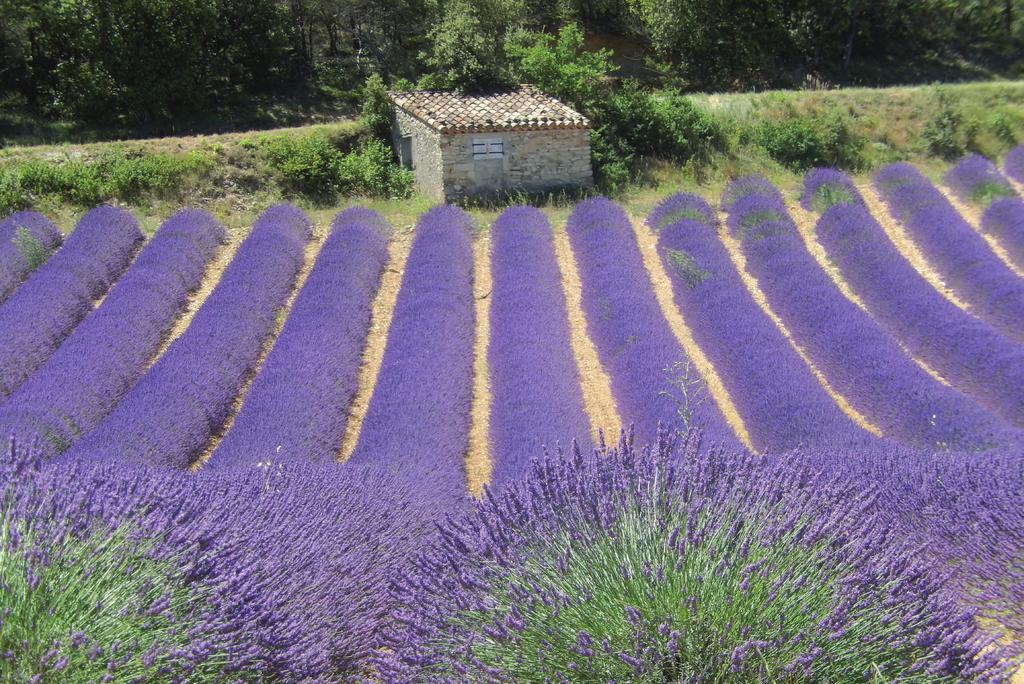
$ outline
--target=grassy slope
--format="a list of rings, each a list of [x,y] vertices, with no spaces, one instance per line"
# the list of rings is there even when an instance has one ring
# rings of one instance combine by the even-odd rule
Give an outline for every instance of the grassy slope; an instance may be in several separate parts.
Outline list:
[[[855,174],[863,178],[885,163],[907,159],[935,178],[948,166],[948,162],[928,156],[920,134],[935,108],[937,86],[917,86],[879,89],[852,89],[821,91],[775,91],[751,94],[693,95],[694,99],[724,122],[734,141],[729,155],[720,154],[703,163],[679,165],[654,160],[646,164],[642,181],[624,191],[619,198],[633,214],[642,217],[661,198],[677,190],[697,191],[714,201],[729,178],[746,173],[763,173],[788,193],[795,193],[802,176],[783,167],[745,139],[746,132],[763,120],[818,114],[836,108],[848,114],[853,132],[866,137],[865,164]],[[419,214],[433,203],[423,196],[399,200],[352,198],[315,199],[285,196],[258,155],[247,145],[258,133],[253,131],[98,143],[20,146],[0,149],[0,166],[30,160],[96,159],[111,153],[130,156],[161,153],[179,156],[199,152],[210,164],[168,192],[149,193],[127,203],[149,232],[181,205],[206,207],[233,230],[244,229],[264,207],[289,198],[311,214],[318,223],[326,224],[337,211],[353,204],[364,204],[381,212],[399,229],[410,230]],[[941,90],[956,101],[966,121],[976,129],[974,150],[999,158],[1014,142],[996,135],[990,121],[1000,111],[1018,141],[1024,139],[1024,82],[990,82],[941,86]],[[357,121],[344,118],[333,123],[274,129],[265,133],[276,136],[303,136],[316,131],[346,142],[355,139],[360,132]],[[86,209],[62,198],[47,197],[35,206],[68,229]],[[558,199],[540,203],[557,225],[567,216],[572,202]],[[481,226],[487,225],[502,209],[498,206],[470,208]]]

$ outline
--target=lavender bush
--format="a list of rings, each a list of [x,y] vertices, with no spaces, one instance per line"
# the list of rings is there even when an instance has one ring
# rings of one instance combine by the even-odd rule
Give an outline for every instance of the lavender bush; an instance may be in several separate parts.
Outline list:
[[[975,203],[985,206],[989,205],[992,201],[1001,197],[1015,197],[1013,189],[994,164],[982,155],[970,154],[962,159],[945,174],[943,180],[962,201]]]
[[[1016,147],[1006,155],[1003,166],[1006,174],[1019,183],[1024,183],[1024,143]]]
[[[973,313],[987,321],[1003,333],[1024,342],[1024,281],[1016,276],[990,249],[986,243],[926,178],[912,166],[902,163],[885,167],[875,177],[875,184],[883,198],[904,225],[931,264],[937,269],[947,285],[954,289],[971,307]]]
[[[728,220],[729,230],[739,239],[751,274],[756,277],[771,306],[834,387],[861,413],[882,429],[886,436],[921,449],[990,448],[1010,439],[1007,426],[962,394],[937,382],[913,362],[875,320],[844,297],[806,249],[791,218],[777,196],[748,195],[735,201]]]
[[[579,270],[588,332],[595,345],[602,364],[610,374],[612,391],[621,416],[626,423],[633,423],[640,439],[654,439],[659,421],[674,428],[702,427],[710,443],[734,446],[739,443],[709,393],[704,382],[669,327],[655,297],[629,220],[621,208],[606,198],[593,198],[577,204],[568,221],[567,230]]]
[[[0,306],[0,328],[5,334],[4,344],[0,348],[0,398],[6,397],[47,359],[92,307],[93,300],[101,295],[129,264],[143,238],[136,221],[126,211],[104,206],[90,210],[79,222],[63,246]]]
[[[32,211],[19,211],[0,221],[0,304],[4,301],[27,276],[46,261],[52,252],[60,246],[63,238],[58,228],[43,215]]]
[[[303,261],[304,246],[312,226],[307,216],[293,206],[281,205],[265,210],[223,274],[219,283],[197,312],[189,327],[167,350],[103,421],[64,454],[67,460],[87,458],[101,461],[115,457],[185,468],[203,451],[212,434],[224,424],[237,394],[274,327],[277,311],[285,302]]]
[[[393,592],[400,607],[377,660],[381,679],[389,682],[694,681],[881,681],[924,682],[996,681],[1008,674],[1011,648],[982,655],[990,640],[944,589],[944,573],[915,555],[877,511],[878,495],[863,483],[802,467],[800,458],[765,459],[744,454],[698,451],[691,440],[677,453],[663,440],[655,450],[636,451],[627,443],[596,458],[558,456],[535,463],[525,481],[498,497],[487,496],[472,517],[447,521],[436,544],[395,580]]]
[[[504,211],[491,227],[493,288],[490,309],[490,340],[488,348],[492,402],[490,421],[490,435],[494,465],[491,480],[493,486],[503,485],[517,478],[526,470],[530,459],[541,453],[543,445],[568,444],[575,438],[585,452],[592,448],[588,419],[583,409],[580,381],[570,342],[566,304],[552,242],[551,229],[543,213],[531,207],[513,207]]]
[[[367,209],[353,208],[341,212],[334,220],[332,228],[278,338],[248,392],[236,420],[211,457],[210,466],[220,467],[296,458],[324,462],[334,459],[343,435],[348,407],[356,390],[364,342],[369,328],[371,304],[388,257],[387,246],[390,228],[378,214]]]
[[[475,331],[472,280],[471,218],[459,208],[445,205],[432,209],[421,216],[403,277],[378,378],[350,463],[366,463],[388,468],[417,483],[424,496],[442,510],[456,505],[467,498],[464,462],[468,441],[472,386],[473,347]]]
[[[916,356],[921,358],[956,386],[999,417],[1018,426],[1024,426],[1024,349],[999,333],[989,325],[957,308],[933,288],[898,252],[870,212],[862,204],[841,204],[826,210],[816,225],[818,239],[845,279],[864,301],[876,318]]]
[[[990,204],[983,214],[981,225],[983,231],[993,236],[1005,250],[1010,260],[1020,269],[1024,270],[1024,200],[1015,197],[997,199]]]
[[[899,529],[901,534],[924,555],[936,559],[947,573],[960,601],[973,607],[1001,637],[1004,629],[1019,634],[1024,633],[1024,496],[1024,453],[1017,448],[987,454],[981,459],[974,453],[918,452],[902,449],[877,450],[867,454],[857,451],[845,453],[813,452],[806,459],[816,466],[835,471],[878,489],[879,514]]]
[[[759,451],[792,449],[798,446],[871,441],[871,436],[853,424],[834,403],[774,324],[751,298],[717,236],[718,221],[704,200],[695,195],[677,194],[662,201],[651,213],[647,224],[659,231],[658,251],[672,282],[675,302],[688,321],[698,343],[708,354],[749,429],[754,445]],[[705,217],[702,221],[688,218],[695,215]]]
[[[41,468],[15,449],[13,458],[0,458],[0,555],[0,612],[0,679],[17,667],[15,681],[70,682],[340,681],[367,675],[367,657],[394,605],[383,586],[431,534],[429,518],[411,504],[413,486],[377,469],[293,464],[190,474],[115,460],[100,463],[84,460]]]
[[[188,293],[198,287],[206,267],[224,236],[224,229],[208,213],[198,210],[181,210],[164,223],[98,307],[84,318],[58,350],[0,405],[0,436],[15,436],[23,443],[35,444],[45,458],[52,458],[103,419],[143,373],[187,301]]]

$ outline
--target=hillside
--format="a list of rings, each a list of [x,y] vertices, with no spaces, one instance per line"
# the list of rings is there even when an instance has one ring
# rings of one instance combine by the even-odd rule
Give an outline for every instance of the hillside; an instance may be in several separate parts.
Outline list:
[[[378,210],[395,225],[408,230],[430,202],[420,197],[397,200],[319,191],[317,170],[323,150],[305,143],[321,141],[341,154],[354,148],[369,135],[355,118],[331,123],[256,131],[79,144],[9,146],[0,149],[0,203],[28,202],[69,227],[91,202],[108,198],[129,208],[150,232],[178,205],[204,207],[233,229],[245,229],[262,208],[280,200],[294,201],[324,222],[340,207],[360,203]],[[614,196],[635,214],[643,214],[670,190],[689,190],[716,196],[730,178],[753,172],[765,174],[787,192],[795,188],[803,174],[791,164],[779,161],[755,137],[764,121],[789,123],[799,127],[827,116],[840,117],[849,137],[862,141],[860,151],[846,169],[860,179],[887,162],[911,161],[933,177],[949,164],[929,144],[926,130],[943,106],[956,116],[944,132],[953,147],[998,158],[1024,136],[1024,81],[870,89],[775,91],[751,94],[689,95],[689,99],[721,126],[729,140],[723,150],[683,162],[647,159],[633,181],[615,190]],[[569,203],[553,198],[529,198],[552,216],[564,218]],[[500,206],[467,207],[483,226],[495,217]],[[15,179],[36,174],[45,177],[23,182],[27,189],[8,194]],[[315,184],[295,187],[287,174],[307,174]],[[271,156],[276,144],[282,156]]]

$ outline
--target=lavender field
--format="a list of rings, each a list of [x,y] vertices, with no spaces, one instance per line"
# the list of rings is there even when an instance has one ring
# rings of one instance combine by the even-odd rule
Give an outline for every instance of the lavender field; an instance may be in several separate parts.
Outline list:
[[[349,208],[321,227],[291,204],[271,207],[238,239],[202,210],[182,209],[146,240],[132,215],[110,206],[91,209],[65,237],[43,215],[22,211],[0,221],[0,491],[0,682],[1022,682],[1024,677],[1024,158],[1023,145],[999,161],[968,155],[935,182],[909,164],[892,164],[862,183],[830,168],[809,171],[797,197],[756,176],[736,178],[719,197],[668,195],[646,216],[633,216],[607,197],[583,199],[562,224],[532,207],[514,206],[483,227],[457,206],[434,207],[407,236],[369,209]]]

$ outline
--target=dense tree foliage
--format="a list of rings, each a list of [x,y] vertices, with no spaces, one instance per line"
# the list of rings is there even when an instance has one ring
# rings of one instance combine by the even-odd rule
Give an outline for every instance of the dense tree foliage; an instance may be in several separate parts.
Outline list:
[[[554,36],[562,26],[577,25],[583,33],[625,40],[650,59],[650,76],[683,88],[725,90],[800,84],[806,77],[834,82],[873,82],[919,78],[929,72],[922,65],[970,61],[1005,65],[1021,57],[1015,49],[1024,39],[1023,0],[660,0],[201,0],[0,0],[0,91],[15,94],[38,114],[99,122],[169,120],[207,108],[212,103],[259,93],[280,93],[315,88],[331,92],[356,90],[370,75],[379,74],[388,84],[401,77],[424,86],[476,90],[532,74],[539,78],[572,80],[573,74],[552,75],[556,57],[572,47],[550,38],[551,55],[525,50],[534,32]],[[591,78],[594,64],[576,60],[583,78]],[[550,83],[563,93],[580,90],[578,83]]]

